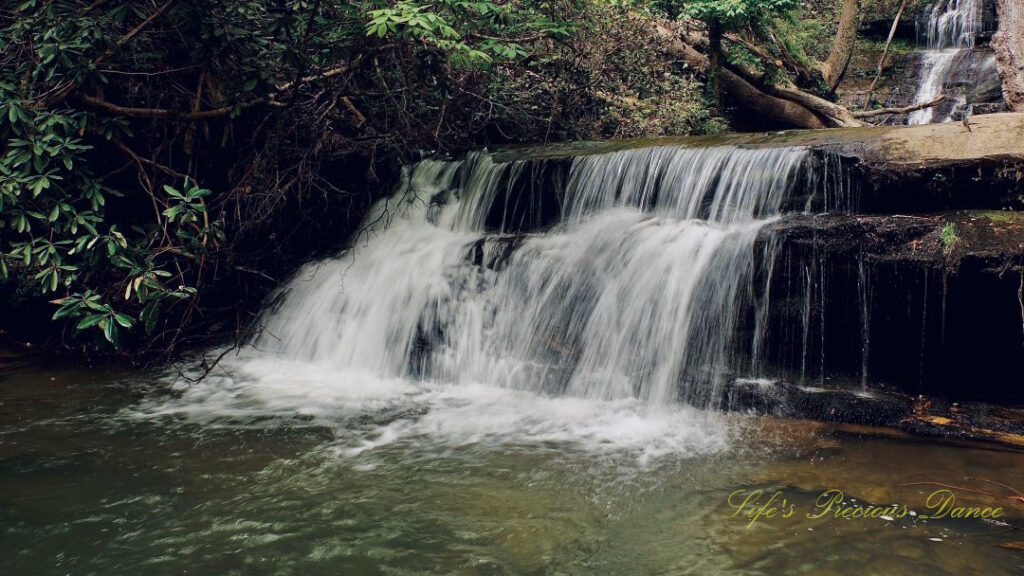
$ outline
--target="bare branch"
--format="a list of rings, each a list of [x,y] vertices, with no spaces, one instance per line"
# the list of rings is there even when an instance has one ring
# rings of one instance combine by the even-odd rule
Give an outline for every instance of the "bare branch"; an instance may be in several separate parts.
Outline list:
[[[111,103],[96,97],[83,94],[78,97],[85,104],[106,110],[122,116],[158,118],[172,118],[194,120],[210,119],[229,115],[236,108],[232,106],[227,106],[205,110],[189,112],[185,112],[167,109],[126,107]],[[237,106],[242,109],[269,102],[266,98],[258,98],[241,103]]]
[[[366,117],[358,110],[347,96],[343,96],[341,100],[345,105],[348,110],[354,115],[357,121],[360,126],[367,121]]]
[[[148,165],[171,176],[179,179],[183,179],[187,177],[186,175],[176,171],[169,167],[151,160],[142,157],[133,151],[117,139],[111,141],[114,145],[128,156],[133,161],[139,163]]]
[[[346,62],[311,75],[303,77],[295,81],[282,84],[276,86],[278,93],[286,91],[292,88],[298,83],[308,83],[318,80],[330,78],[344,73],[357,65],[362,60],[362,56],[350,62]]]
[[[143,30],[168,10],[175,0],[168,0],[152,14],[142,22],[119,39],[116,43],[116,47],[121,47]]]
[[[894,19],[882,54],[878,62],[876,75],[868,90],[867,103],[870,105],[872,95],[880,80],[885,62],[887,58],[889,50],[905,8],[907,4],[907,0],[903,0]]]
[[[945,96],[942,95],[932,101],[900,108],[886,108],[863,111],[855,111],[851,114],[856,118],[866,118],[889,114],[902,114],[911,112],[936,106],[945,101]]]
[[[107,0],[96,0],[90,4],[83,9],[82,13],[85,14],[106,3]]]

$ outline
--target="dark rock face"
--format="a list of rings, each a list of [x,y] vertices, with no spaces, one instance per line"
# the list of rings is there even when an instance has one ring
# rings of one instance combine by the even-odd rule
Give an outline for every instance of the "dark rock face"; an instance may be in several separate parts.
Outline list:
[[[880,18],[878,14],[875,18],[862,21],[858,30],[858,38],[884,43],[887,39],[892,27],[893,13]],[[913,17],[901,17],[894,35],[894,41],[915,42],[917,38],[917,28]]]
[[[1019,297],[1024,275],[1024,218],[1013,212],[954,212],[923,216],[794,216],[763,230],[765,241],[779,244],[768,289],[769,328],[766,365],[796,381],[826,386],[829,379],[849,385],[866,384],[912,394],[1019,403],[1017,366],[1024,362],[1024,310]]]

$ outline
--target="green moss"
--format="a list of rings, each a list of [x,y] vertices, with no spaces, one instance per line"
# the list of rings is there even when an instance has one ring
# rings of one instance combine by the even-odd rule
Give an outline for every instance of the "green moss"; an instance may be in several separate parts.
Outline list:
[[[959,213],[959,218],[963,218],[978,219],[983,218],[993,222],[1002,223],[1024,223],[1024,212],[1012,211],[988,210],[967,210]]]
[[[1008,223],[1024,221],[1024,213],[1001,211],[985,211],[983,216],[995,222]]]

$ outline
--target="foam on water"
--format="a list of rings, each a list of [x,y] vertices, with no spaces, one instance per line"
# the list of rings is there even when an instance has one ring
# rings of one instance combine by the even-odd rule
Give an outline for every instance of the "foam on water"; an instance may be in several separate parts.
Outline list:
[[[241,355],[227,361],[223,368],[196,385],[177,384],[175,398],[152,398],[134,412],[135,417],[151,418],[172,417],[210,427],[325,427],[335,434],[333,449],[348,458],[381,449],[411,449],[438,453],[449,449],[470,447],[478,451],[527,447],[628,455],[639,465],[651,464],[663,457],[686,457],[717,452],[725,448],[734,430],[724,424],[725,416],[683,405],[652,407],[631,398],[596,400],[568,396],[552,397],[485,384],[458,384],[383,378],[378,375],[352,369],[341,370],[329,364]]]

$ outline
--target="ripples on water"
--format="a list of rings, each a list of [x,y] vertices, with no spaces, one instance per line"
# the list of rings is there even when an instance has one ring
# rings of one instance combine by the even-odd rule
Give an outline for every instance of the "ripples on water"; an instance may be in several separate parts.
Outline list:
[[[979,521],[826,521],[801,518],[760,522],[750,529],[728,514],[727,495],[738,488],[779,488],[807,507],[825,489],[839,487],[861,502],[921,502],[922,491],[898,485],[921,480],[960,482],[965,472],[1007,480],[1024,477],[1022,455],[923,442],[850,437],[819,425],[723,415],[687,409],[652,410],[631,402],[555,398],[479,385],[458,386],[385,379],[278,360],[230,360],[220,372],[196,386],[165,388],[160,374],[22,366],[4,376],[0,409],[0,564],[8,574],[767,574],[795,573],[854,574],[1015,574],[1023,568],[1019,554],[994,546],[1017,536],[1009,529]],[[154,390],[139,401],[129,392],[142,386]]]

